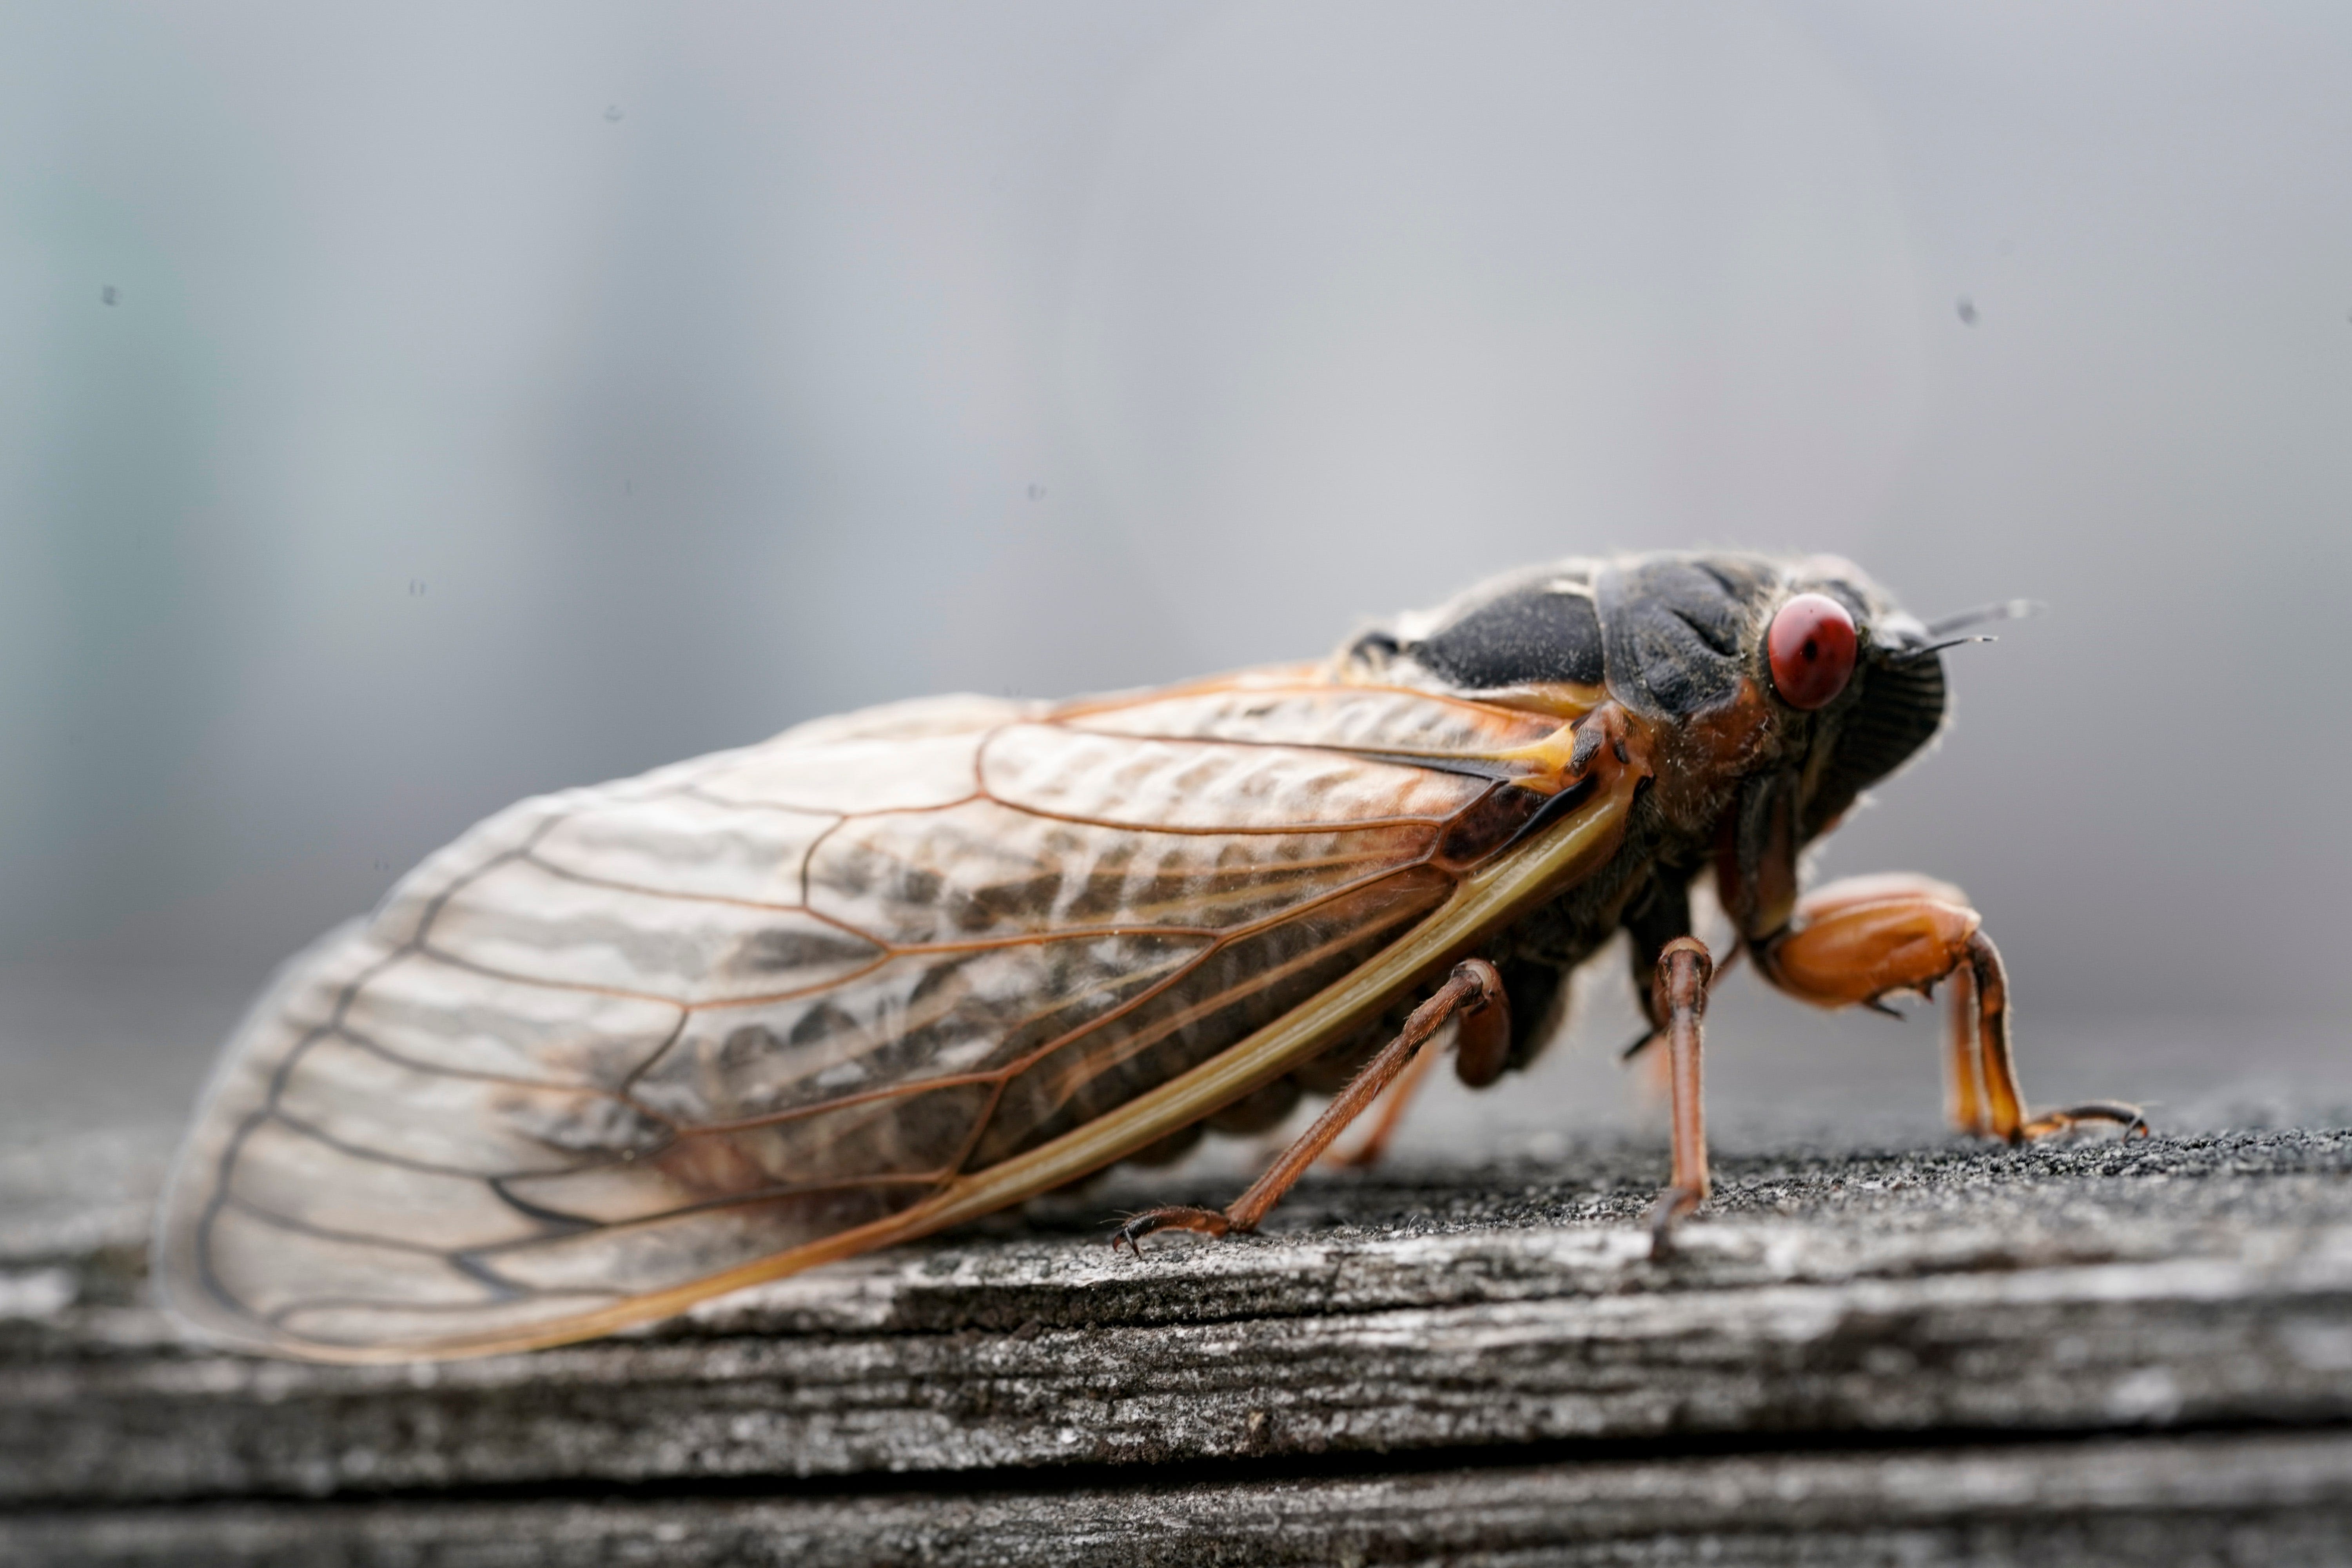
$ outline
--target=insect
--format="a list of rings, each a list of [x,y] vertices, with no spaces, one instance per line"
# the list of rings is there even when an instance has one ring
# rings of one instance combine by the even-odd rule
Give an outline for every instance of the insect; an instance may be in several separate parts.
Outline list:
[[[1480,1086],[1528,1063],[1553,1028],[1568,974],[1622,930],[1673,1082],[1672,1178],[1651,1217],[1658,1247],[1709,1191],[1701,1105],[1701,1024],[1717,956],[1693,936],[1688,889],[1711,875],[1740,951],[1780,990],[1830,1007],[1949,984],[1951,1110],[1965,1130],[2018,1141],[2094,1120],[2146,1131],[2134,1107],[2104,1101],[2030,1117],[2016,1088],[2001,959],[1958,889],[1920,877],[1855,878],[1800,895],[1798,854],[1937,731],[1946,700],[1939,639],[1843,561],[1678,553],[1564,562],[1507,575],[1357,637],[1330,659],[1063,704],[944,697],[805,723],[763,743],[520,804],[488,819],[401,879],[376,911],[291,960],[232,1037],[168,1187],[156,1252],[167,1299],[201,1331],[247,1349],[336,1361],[452,1356],[556,1344],[673,1313],[696,1300],[970,1219],[1209,1128],[1267,1128],[1311,1088],[1338,1097],[1258,1184],[1228,1209],[1159,1208],[1128,1221],[1114,1246],[1163,1228],[1244,1232],[1448,1026],[1458,1076]]]

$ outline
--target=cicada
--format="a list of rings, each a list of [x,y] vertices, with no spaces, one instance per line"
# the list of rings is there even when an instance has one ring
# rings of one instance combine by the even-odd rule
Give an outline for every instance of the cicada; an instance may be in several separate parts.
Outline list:
[[[1307,1089],[1338,1095],[1259,1183],[1228,1209],[1158,1208],[1128,1222],[1114,1244],[1166,1227],[1244,1232],[1423,1053],[1446,1049],[1474,1087],[1527,1066],[1555,1027],[1568,975],[1621,931],[1672,1080],[1672,1173],[1651,1219],[1659,1245],[1709,1191],[1701,1104],[1701,1022],[1717,963],[1744,952],[1766,982],[1805,1002],[1840,1007],[1951,983],[1950,1109],[1962,1129],[2015,1142],[2095,1119],[2145,1131],[2132,1107],[2105,1101],[2030,1116],[2016,1087],[2001,958],[1958,889],[1916,876],[1861,878],[1800,893],[1800,853],[1939,729],[1947,644],[1844,561],[1679,552],[1559,563],[1508,574],[1356,637],[1329,658],[1061,704],[947,696],[812,721],[756,745],[513,805],[402,878],[376,911],[290,961],[233,1036],[179,1159],[161,1215],[157,1271],[171,1304],[206,1334],[261,1352],[344,1361],[465,1355],[570,1342],[673,1313],[699,1299],[964,1222],[1208,1128],[1268,1128]],[[1719,955],[1694,935],[1690,890],[1707,876],[1732,931]]]

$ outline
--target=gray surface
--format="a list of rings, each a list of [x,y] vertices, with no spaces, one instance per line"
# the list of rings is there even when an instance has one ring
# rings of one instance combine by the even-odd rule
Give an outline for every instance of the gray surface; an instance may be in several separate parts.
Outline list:
[[[1036,1205],[1029,1218],[805,1276],[712,1305],[656,1333],[533,1354],[436,1366],[341,1368],[265,1363],[181,1348],[137,1299],[136,1258],[100,1217],[74,1232],[68,1204],[29,1217],[9,1245],[23,1315],[0,1343],[0,1442],[9,1498],[121,1500],[748,1476],[845,1475],[1454,1448],[1554,1440],[2330,1421],[2352,1411],[2352,1134],[2273,1131],[2062,1149],[1795,1153],[1725,1161],[1721,1196],[1674,1260],[1653,1262],[1633,1223],[1664,1172],[1650,1150],[1605,1151],[1560,1166],[1311,1182],[1268,1237],[1210,1246],[1176,1238],[1136,1263],[1102,1246],[1101,1213],[1168,1182],[1124,1173],[1107,1190]]]
[[[655,1331],[555,1352],[437,1366],[340,1369],[251,1361],[184,1344],[143,1301],[142,1234],[163,1142],[133,1130],[57,1139],[0,1157],[0,1558],[30,1563],[2330,1563],[2352,1545],[2352,1131],[2248,1130],[2012,1151],[1942,1143],[1872,1150],[1782,1138],[1718,1163],[1718,1195],[1665,1264],[1648,1259],[1636,1222],[1665,1165],[1653,1143],[1597,1142],[1570,1155],[1312,1176],[1263,1237],[1211,1245],[1178,1237],[1129,1260],[1103,1247],[1105,1214],[1156,1198],[1219,1197],[1233,1183],[1211,1160],[1174,1173],[1129,1171],[965,1231],[722,1299]]]
[[[2089,1442],[1908,1455],[1832,1454],[1643,1463],[1593,1462],[1285,1480],[1213,1480],[958,1496],[885,1492],[858,1498],[242,1507],[91,1516],[0,1517],[0,1550],[12,1563],[467,1564],[605,1563],[856,1565],[877,1563],[1190,1565],[1214,1563],[1378,1564],[1897,1563],[1915,1568],[1999,1563],[2231,1564],[2252,1568],[2340,1562],[2352,1551],[2352,1439],[2334,1435]]]

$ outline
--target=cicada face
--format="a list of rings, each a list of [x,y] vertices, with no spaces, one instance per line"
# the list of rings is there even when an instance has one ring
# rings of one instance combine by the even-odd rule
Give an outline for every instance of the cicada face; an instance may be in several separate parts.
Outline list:
[[[1673,552],[1596,560],[1573,559],[1496,578],[1429,612],[1409,614],[1358,637],[1340,656],[1349,679],[1439,690],[1487,702],[1573,711],[1612,699],[1647,730],[1659,761],[1651,800],[1675,835],[1722,844],[1727,901],[1749,895],[1743,923],[1757,933],[1773,929],[1793,896],[1795,851],[1833,826],[1864,789],[1890,774],[1933,737],[1944,718],[1944,673],[1925,628],[1850,562],[1826,555],[1782,561],[1751,554]]]

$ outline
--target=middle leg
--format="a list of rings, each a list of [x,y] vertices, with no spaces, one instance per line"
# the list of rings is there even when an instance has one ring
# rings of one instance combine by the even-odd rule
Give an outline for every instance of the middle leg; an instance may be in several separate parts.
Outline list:
[[[1654,1016],[1662,1020],[1670,1073],[1672,1110],[1672,1163],[1669,1184],[1650,1210],[1653,1257],[1663,1258],[1671,1251],[1671,1227],[1705,1200],[1712,1189],[1705,1128],[1702,1064],[1703,1022],[1714,965],[1706,945],[1685,935],[1668,942],[1659,955],[1652,981]]]

